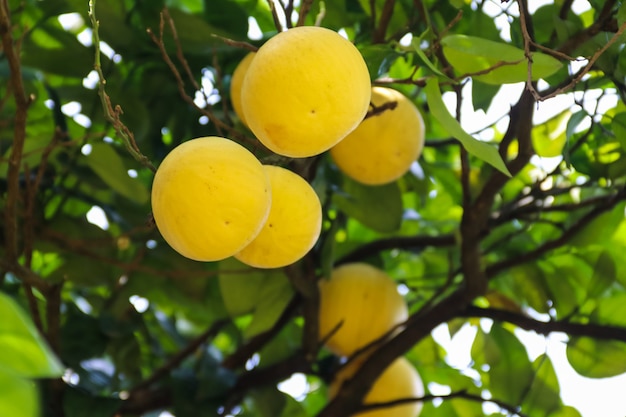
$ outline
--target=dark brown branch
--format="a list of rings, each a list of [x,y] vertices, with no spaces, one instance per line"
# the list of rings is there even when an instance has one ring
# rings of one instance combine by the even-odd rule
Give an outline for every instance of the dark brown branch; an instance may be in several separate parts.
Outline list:
[[[390,22],[392,17],[395,4],[395,0],[386,0],[383,6],[378,24],[373,34],[373,38],[372,40],[374,44],[379,43],[385,42],[385,36]]]
[[[292,299],[271,329],[253,337],[245,344],[241,346],[234,352],[223,360],[221,365],[226,368],[235,369],[242,367],[246,362],[268,342],[276,336],[292,318],[294,313],[300,305],[301,299],[297,294]]]
[[[51,285],[45,293],[46,303],[46,318],[47,322],[46,337],[50,346],[54,352],[58,354],[60,351],[60,337],[61,315],[61,294],[63,283]]]
[[[18,207],[20,199],[20,190],[19,179],[23,152],[26,134],[27,112],[30,103],[25,91],[21,68],[20,53],[16,48],[16,44],[13,37],[9,6],[7,0],[0,0],[0,36],[2,43],[2,50],[8,64],[10,76],[9,82],[16,106],[14,119],[13,142],[8,162],[6,202],[5,207],[4,230],[5,240],[4,244],[9,270],[12,270],[12,266],[17,263],[18,255]]]
[[[398,103],[396,102],[398,101],[389,101],[384,103],[379,106],[377,106],[372,103],[370,103],[370,108],[366,114],[364,118],[365,119],[372,117],[377,116],[388,110],[392,110],[396,108]]]
[[[487,267],[487,275],[490,280],[501,272],[514,266],[533,261],[538,259],[550,251],[555,249],[564,245],[594,219],[600,215],[610,210],[620,202],[626,200],[626,188],[623,187],[603,205],[595,207],[564,232],[558,238],[544,243],[532,251],[507,259],[497,262]]]
[[[237,41],[214,34],[211,35],[211,36],[222,41],[223,42],[227,45],[239,48],[242,48],[247,50],[251,52],[256,52],[259,48],[256,46],[244,41]]]
[[[233,128],[225,123],[219,118],[209,109],[202,108],[197,105],[193,97],[188,95],[185,88],[185,83],[179,70],[170,57],[165,46],[164,40],[165,12],[161,14],[159,29],[159,36],[157,37],[151,28],[147,28],[147,33],[160,52],[163,60],[169,68],[175,79],[178,88],[179,94],[184,101],[200,113],[205,116],[215,125],[216,129],[226,131],[233,139],[250,144],[255,149],[262,147],[259,142],[241,134]],[[192,74],[182,53],[182,49],[180,42],[176,43],[178,56],[181,61],[186,74]],[[175,25],[170,16],[168,19],[168,26],[175,32]],[[190,76],[196,86],[195,80]]]
[[[595,22],[588,27],[573,35],[562,45],[558,49],[559,51],[568,55],[571,55],[574,50],[600,32],[606,27],[611,19],[612,19],[613,9],[616,4],[616,0],[607,0],[604,4]]]
[[[283,361],[277,363],[266,367],[255,368],[242,374],[239,378],[232,391],[241,393],[253,388],[273,383],[279,382],[298,372],[305,373],[311,373],[311,366],[304,356],[303,352],[298,352]]]
[[[303,26],[305,22],[306,18],[310,11],[313,3],[313,0],[303,0],[301,4],[299,12],[298,19],[296,26]]]
[[[302,337],[302,347],[305,359],[310,362],[314,361],[319,351],[319,318],[318,314],[319,310],[319,296],[318,277],[315,272],[315,263],[313,258],[313,254],[309,253],[301,263],[297,263],[285,268],[285,272],[293,286],[302,297],[302,301],[301,305],[304,322]]]
[[[448,235],[430,236],[418,236],[400,237],[386,238],[370,242],[361,246],[337,260],[336,264],[342,264],[362,260],[386,250],[396,249],[411,250],[421,250],[430,246],[439,247],[452,246],[457,243],[453,234]]]
[[[602,195],[588,198],[577,203],[567,203],[543,206],[543,200],[533,200],[531,203],[517,207],[507,212],[494,212],[491,219],[499,225],[512,219],[520,218],[526,215],[533,214],[537,214],[549,212],[573,212],[585,208],[605,203],[613,198],[613,195]]]
[[[273,19],[275,27],[278,32],[282,32],[283,30],[282,24],[280,23],[280,19],[277,12],[275,4],[273,0],[266,0],[270,8],[270,9]]]
[[[570,89],[582,80],[583,76],[589,72],[593,67],[595,63],[606,50],[616,42],[626,30],[626,22],[621,25],[616,33],[612,36],[610,40],[606,43],[590,57],[586,66],[576,73],[576,74],[567,85],[560,87],[546,95],[539,96],[537,100],[544,101],[556,96]]]
[[[511,323],[523,329],[531,331],[543,335],[547,335],[551,333],[558,332],[566,333],[571,336],[583,336],[601,340],[616,340],[626,342],[626,328],[614,326],[589,323],[584,324],[565,321],[540,321],[524,315],[505,310],[489,308],[482,308],[471,306],[460,313],[459,317],[469,318],[474,317],[490,318],[496,321],[501,321]]]
[[[185,359],[192,354],[204,343],[209,339],[214,338],[218,333],[230,320],[217,320],[207,330],[192,340],[182,349],[165,362],[165,363],[154,371],[149,377],[133,387],[130,391],[129,401],[131,401],[134,394],[144,389],[149,387],[166,376]]]
[[[398,357],[402,355],[410,349],[420,340],[428,335],[439,324],[450,320],[463,310],[467,304],[477,296],[463,288],[455,292],[438,304],[434,305],[427,311],[423,311],[413,314],[409,319],[405,328],[375,351],[351,379],[345,382],[337,396],[330,401],[316,417],[344,417],[353,414],[358,408],[363,398],[371,386],[370,384]]]
[[[402,398],[395,400],[382,403],[368,403],[359,408],[360,411],[368,411],[417,402],[427,402],[439,399],[445,401],[455,399],[465,399],[473,402],[486,403],[491,403],[506,411],[512,415],[516,415],[520,417],[526,417],[528,416],[519,410],[520,406],[516,406],[494,399],[486,399],[479,395],[468,393],[466,390],[461,391],[453,392],[447,395],[424,395],[423,397],[415,398]]]

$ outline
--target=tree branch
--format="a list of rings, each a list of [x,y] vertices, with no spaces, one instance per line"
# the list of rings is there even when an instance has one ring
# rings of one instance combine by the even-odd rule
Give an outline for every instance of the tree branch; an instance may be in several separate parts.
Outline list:
[[[449,234],[448,235],[430,236],[419,236],[395,237],[382,239],[370,242],[359,247],[345,255],[335,262],[338,264],[344,264],[361,260],[377,254],[382,251],[394,249],[413,250],[418,251],[430,246],[437,247],[441,247],[452,246],[456,244],[455,235]]]
[[[385,36],[390,22],[392,17],[395,4],[395,0],[386,0],[383,6],[378,24],[373,34],[373,38],[372,40],[374,44],[379,43],[385,42]]]
[[[583,336],[601,340],[616,340],[626,342],[626,328],[614,326],[588,323],[577,323],[566,321],[540,321],[524,315],[505,310],[489,308],[482,308],[470,306],[459,314],[459,317],[469,318],[476,317],[488,318],[497,321],[504,321],[515,325],[525,330],[533,331],[538,334],[545,335],[556,332],[561,332],[573,336]]]
[[[561,236],[553,240],[545,242],[534,250],[517,256],[494,263],[487,267],[486,272],[489,279],[493,278],[503,271],[514,266],[533,261],[541,257],[550,251],[564,245],[594,219],[603,213],[609,211],[621,201],[626,200],[626,187],[622,187],[617,193],[607,200],[606,204],[596,207],[590,211],[581,218],[573,225],[561,234]]]
[[[6,257],[10,271],[17,262],[18,256],[18,206],[20,199],[20,188],[19,181],[22,157],[26,134],[27,113],[30,102],[26,95],[22,75],[20,54],[16,47],[11,28],[12,28],[8,0],[0,0],[0,37],[2,41],[2,52],[8,63],[10,77],[9,81],[16,106],[14,121],[13,142],[8,162],[6,203],[5,208],[4,228]]]
[[[249,358],[250,358],[283,329],[286,324],[290,322],[296,309],[300,306],[301,300],[301,296],[295,295],[271,329],[253,337],[245,344],[239,347],[238,349],[223,360],[221,366],[231,369],[236,369],[242,367]]]
[[[491,403],[497,405],[498,407],[512,415],[516,415],[520,417],[526,417],[528,416],[519,410],[520,406],[516,406],[494,399],[486,399],[479,395],[470,393],[464,390],[444,395],[424,395],[423,397],[415,398],[402,398],[395,400],[386,402],[366,404],[359,408],[359,411],[368,411],[417,402],[427,402],[439,399],[445,401],[455,399],[465,399],[473,402],[486,403]]]
[[[371,387],[371,383],[398,357],[404,354],[420,340],[428,335],[436,326],[457,316],[476,295],[463,289],[459,289],[439,303],[434,305],[426,311],[419,311],[411,316],[402,330],[392,338],[382,344],[357,371],[352,378],[344,383],[340,391],[316,417],[343,417],[351,415],[357,411],[362,399]]]

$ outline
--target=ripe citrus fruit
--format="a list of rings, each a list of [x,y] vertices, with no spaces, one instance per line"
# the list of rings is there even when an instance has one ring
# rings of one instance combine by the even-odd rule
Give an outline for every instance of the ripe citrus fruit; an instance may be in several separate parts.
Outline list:
[[[380,106],[390,102],[396,102],[396,107],[392,109],[387,109],[364,120],[357,128],[331,149],[331,156],[341,171],[355,180],[368,185],[380,185],[394,181],[403,175],[409,170],[411,165],[420,155],[424,146],[425,131],[423,119],[417,107],[401,93],[393,89],[382,87],[373,87],[371,101],[376,106]]]
[[[232,75],[230,87],[230,93],[232,106],[234,111],[243,124],[247,125],[245,117],[242,110],[241,93],[243,80],[252,61],[255,56],[255,52],[250,52],[240,61]]]
[[[275,153],[291,157],[306,157],[320,154],[335,145],[361,122],[368,110],[371,92],[369,72],[363,58],[354,45],[337,33],[329,29],[318,27],[295,27],[279,34],[267,41],[257,52],[249,67],[243,82],[241,96],[244,115],[250,129],[263,144]]]
[[[353,263],[340,266],[333,270],[329,280],[320,280],[319,332],[320,340],[325,340],[326,346],[337,354],[345,356],[349,356],[359,349],[364,347],[387,334],[394,326],[403,322],[408,318],[408,310],[404,298],[398,293],[396,283],[384,272],[370,265],[363,263]],[[333,332],[332,336],[327,338]]]
[[[269,215],[261,231],[251,243],[235,256],[239,260],[251,266],[259,268],[276,268],[292,264],[303,257],[313,246],[320,235],[322,215],[320,202],[318,196],[308,182],[298,175],[287,169],[281,167],[266,165],[264,167],[269,178],[272,191],[272,201]]]
[[[235,142],[222,137],[205,137],[187,141],[173,149],[165,158],[157,170],[152,187],[152,210],[157,227],[168,244],[183,256],[200,261],[215,261],[234,255],[249,243],[259,232],[269,213],[271,198],[270,184],[262,165],[251,152]]]
[[[363,400],[363,404],[383,403],[406,398],[420,398],[424,396],[424,386],[420,376],[412,364],[403,357],[399,357],[387,367],[375,381]],[[358,414],[358,417],[418,417],[424,404],[416,401],[390,407],[376,409]],[[362,363],[354,360],[339,370],[329,388],[329,395],[332,399],[339,392],[342,383],[352,377]]]

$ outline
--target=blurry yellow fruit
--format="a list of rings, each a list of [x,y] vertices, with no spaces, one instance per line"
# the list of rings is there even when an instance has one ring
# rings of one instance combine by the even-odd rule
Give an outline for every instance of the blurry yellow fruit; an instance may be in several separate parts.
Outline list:
[[[320,235],[322,214],[319,198],[308,182],[298,175],[282,167],[265,165],[265,169],[270,181],[272,192],[272,201],[269,215],[261,231],[253,241],[235,256],[240,261],[254,267],[261,268],[276,268],[292,264],[302,258],[313,246]]]
[[[255,55],[255,52],[250,52],[239,63],[232,75],[230,89],[231,103],[236,114],[243,124],[247,125],[245,117],[242,110],[241,93],[243,80],[252,61]]]
[[[364,398],[363,404],[383,403],[406,398],[420,398],[424,396],[424,386],[420,376],[412,364],[405,357],[400,357],[390,364],[376,380]],[[422,402],[411,402],[391,407],[381,408],[366,412],[358,413],[358,417],[417,417],[420,413],[423,406]],[[329,395],[332,399],[341,388],[341,384],[353,376],[360,366],[360,361],[354,361],[339,370],[329,388]]]
[[[291,157],[306,157],[320,154],[335,145],[361,122],[368,110],[371,92],[371,87],[368,69],[360,53],[353,44],[334,31],[319,27],[295,27],[273,37],[258,50],[249,67],[243,82],[241,96],[244,115],[250,129],[263,144],[275,153]]]
[[[411,165],[420,155],[424,146],[425,131],[423,119],[417,107],[401,93],[393,89],[382,87],[373,87],[371,100],[374,105],[378,107],[391,102],[397,103],[395,108],[385,110],[364,120],[360,125],[345,138],[331,149],[331,154],[333,159],[342,172],[359,182],[370,185],[380,185],[394,181],[403,175],[409,170]]]
[[[152,188],[152,210],[157,227],[168,244],[183,256],[200,261],[216,261],[232,256],[252,241],[261,229],[269,213],[271,201],[270,183],[262,165],[251,152],[235,142],[221,137],[205,137],[187,141],[173,149],[162,162],[155,175]]]
[[[397,290],[397,284],[385,272],[365,263],[352,263],[340,266],[332,271],[330,279],[322,279],[319,284],[320,294],[319,319],[319,336],[321,340],[325,339],[334,331],[333,335],[326,342],[326,346],[338,355],[349,356],[359,349],[384,336],[395,326],[405,321],[408,317],[408,309],[405,301]]]

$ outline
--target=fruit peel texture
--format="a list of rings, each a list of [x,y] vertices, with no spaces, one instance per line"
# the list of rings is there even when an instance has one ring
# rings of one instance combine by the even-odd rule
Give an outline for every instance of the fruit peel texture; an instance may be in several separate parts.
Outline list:
[[[320,234],[322,221],[322,213],[321,204],[317,195],[311,186],[303,178],[287,169],[276,166],[264,166],[270,181],[272,192],[272,202],[269,215],[263,227],[254,240],[234,257],[251,266],[259,268],[278,268],[292,264],[302,258],[315,244]]]
[[[349,356],[355,352],[382,337],[408,318],[408,309],[405,301],[398,291],[396,282],[379,269],[364,263],[353,263],[339,266],[332,271],[330,279],[322,279],[319,284],[320,292],[319,323],[320,340],[324,340],[333,332],[332,336],[325,341],[327,347],[340,356]]]
[[[278,154],[290,157],[306,157],[319,154],[329,149],[355,128],[363,119],[368,110],[371,92],[371,86],[368,69],[362,56],[353,44],[334,31],[319,27],[297,27],[278,34],[263,45],[257,52],[244,78],[241,95],[243,112],[249,127],[259,140],[268,148]]]
[[[257,235],[268,215],[271,203],[271,190],[269,181],[262,165],[251,152],[235,142],[225,138],[207,137],[190,140],[178,146],[167,155],[155,174],[152,191],[152,210],[157,227],[168,244],[183,256],[200,261],[216,261],[232,256],[248,244]]]
[[[373,87],[371,101],[375,106],[379,107],[388,103],[396,103],[395,108],[385,110],[364,120],[357,128],[331,149],[330,153],[334,161],[341,171],[355,180],[367,185],[381,185],[393,182],[409,171],[412,163],[418,159],[424,146],[425,130],[424,121],[417,107],[403,94],[393,89],[382,87]]]

